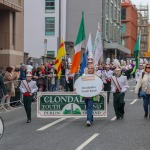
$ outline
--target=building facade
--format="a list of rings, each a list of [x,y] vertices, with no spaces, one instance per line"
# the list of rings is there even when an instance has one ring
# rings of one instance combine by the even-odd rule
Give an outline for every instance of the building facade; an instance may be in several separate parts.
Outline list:
[[[67,0],[66,3],[66,20],[64,20],[65,24],[66,24],[64,32],[65,33],[66,45],[67,54],[71,56],[73,56],[74,52],[73,46],[77,36],[81,19],[82,15],[82,10],[84,13],[85,31],[86,35],[86,39],[83,45],[82,52],[83,54],[85,47],[86,49],[86,45],[88,38],[90,32],[91,34],[93,45],[94,43],[96,34],[98,26],[98,22],[100,23],[101,31],[102,29],[102,1],[94,0]]]
[[[140,57],[144,57],[144,53],[148,51],[148,43],[149,45],[148,38],[149,29],[148,31],[149,14],[149,6],[147,5],[139,5],[141,6],[137,6],[138,14],[138,34],[142,35],[141,36],[140,52]]]
[[[53,57],[56,56],[58,47],[59,39],[59,22],[60,24],[59,17],[60,12],[59,9],[60,7],[59,0],[25,0],[24,5],[25,12],[24,17],[25,22],[24,25],[24,38],[25,36],[24,44],[24,48],[25,52],[29,53],[29,57],[35,57],[39,58],[42,56],[48,55]],[[34,5],[34,10],[33,8]]]
[[[24,1],[22,0],[0,0],[0,61],[0,68],[4,70],[7,66],[10,66],[21,65],[19,64],[23,62],[24,52],[23,54],[24,36],[23,28],[24,26]]]
[[[30,57],[40,57],[45,55],[45,54],[53,56],[57,56],[57,51],[59,48],[61,38],[65,39],[67,54],[72,56],[74,53],[74,43],[77,36],[82,14],[82,11],[84,11],[86,39],[85,43],[83,45],[83,53],[86,46],[86,42],[88,38],[88,34],[91,32],[92,37],[92,41],[94,44],[97,29],[98,27],[98,22],[100,23],[102,34],[103,43],[104,51],[104,59],[108,57],[112,58],[119,58],[124,55],[119,54],[129,54],[130,52],[129,50],[121,45],[120,31],[121,25],[121,0],[78,0],[46,0],[42,1],[38,0],[26,0],[25,5],[25,52],[28,52]],[[34,10],[32,7],[34,4]]]
[[[131,54],[133,57],[134,52],[134,48],[136,43],[137,38],[138,24],[137,26],[138,19],[138,15],[137,8],[129,1],[123,1],[121,5],[122,9],[121,18],[122,27],[121,30],[121,41],[122,45],[126,47],[130,50],[131,50]]]
[[[102,0],[102,28],[104,47],[104,59],[106,59],[108,57],[112,59],[116,58],[120,59],[124,59],[126,54],[130,54],[130,50],[121,45],[121,36],[120,32],[121,28],[121,0]]]

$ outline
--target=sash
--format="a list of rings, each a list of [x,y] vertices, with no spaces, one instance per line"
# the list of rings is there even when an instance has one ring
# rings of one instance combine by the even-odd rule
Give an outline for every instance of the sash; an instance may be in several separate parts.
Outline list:
[[[24,81],[21,81],[26,89],[27,91],[27,92],[31,93],[31,90],[26,80],[22,80]]]
[[[112,76],[112,80],[116,87],[119,91],[120,92],[121,92],[121,88],[117,79],[115,76]]]

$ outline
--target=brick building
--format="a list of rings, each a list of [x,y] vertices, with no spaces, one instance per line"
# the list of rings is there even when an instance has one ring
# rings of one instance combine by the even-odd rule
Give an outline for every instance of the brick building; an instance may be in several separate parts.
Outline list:
[[[121,21],[122,25],[121,32],[121,37],[122,45],[126,47],[131,50],[131,56],[133,55],[135,43],[136,43],[137,35],[138,23],[137,25],[138,19],[138,15],[137,10],[135,6],[135,5],[132,4],[130,0],[126,1],[128,0],[123,0],[121,5],[122,7]]]

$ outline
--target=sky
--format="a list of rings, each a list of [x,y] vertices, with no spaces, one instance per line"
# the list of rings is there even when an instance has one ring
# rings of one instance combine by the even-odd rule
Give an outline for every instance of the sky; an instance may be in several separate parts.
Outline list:
[[[131,0],[133,4],[138,5],[142,5],[140,4],[145,5],[147,5],[148,3],[149,7],[149,23],[150,21],[150,0]]]

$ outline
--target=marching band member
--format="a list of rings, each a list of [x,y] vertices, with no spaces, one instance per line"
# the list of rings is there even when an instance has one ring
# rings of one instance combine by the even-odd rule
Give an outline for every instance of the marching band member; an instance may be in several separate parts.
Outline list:
[[[109,103],[109,99],[111,88],[111,78],[113,74],[113,72],[114,71],[110,70],[110,65],[109,67],[110,62],[110,58],[107,58],[106,63],[105,70],[103,71],[102,78],[104,85],[104,91],[107,91],[107,103]]]
[[[115,76],[112,76],[111,81],[111,90],[113,93],[113,98],[114,108],[117,120],[118,119],[123,119],[124,115],[124,108],[125,104],[124,99],[125,93],[129,87],[128,83],[127,78],[126,76],[121,75],[121,68],[119,64],[119,62],[115,63],[118,64],[118,65],[115,70]]]
[[[97,64],[95,67],[96,71],[95,69],[95,74],[101,78],[102,78],[102,71],[103,73],[102,66],[100,65],[98,66]]]
[[[121,62],[122,74],[123,75],[125,76],[126,74],[126,68],[124,60],[121,60]]]
[[[24,106],[26,112],[27,118],[27,123],[30,123],[31,121],[31,103],[33,98],[33,94],[37,92],[38,88],[36,85],[36,82],[31,80],[32,78],[32,68],[29,66],[27,66],[27,69],[26,80],[22,80],[21,83],[20,87],[19,87],[22,94],[23,94],[23,98]]]
[[[88,62],[87,66],[90,65],[93,65],[93,56],[92,52],[89,52],[88,55]],[[84,74],[88,74],[88,67],[86,67],[84,70]]]
[[[73,82],[74,74],[70,74],[71,66],[72,68],[71,58],[68,58],[68,66],[65,72],[66,84],[66,91],[68,91],[68,86],[71,93],[73,90]]]

